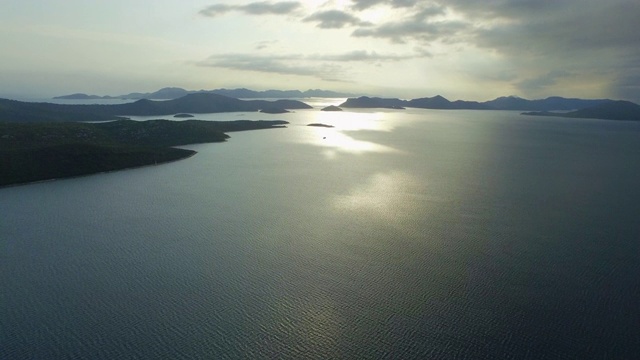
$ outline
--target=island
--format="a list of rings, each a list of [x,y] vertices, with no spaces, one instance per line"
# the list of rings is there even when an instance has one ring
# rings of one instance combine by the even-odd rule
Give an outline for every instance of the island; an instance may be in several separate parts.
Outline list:
[[[566,112],[562,113],[545,111],[541,112],[528,112],[522,113],[523,115],[542,116],[550,116],[570,118],[587,118],[594,119],[615,120],[636,121],[640,121],[640,105],[627,101],[612,101],[603,104],[574,111]]]
[[[184,121],[154,120],[143,121],[119,120],[110,122],[94,123],[70,122],[25,123],[15,122],[0,122],[0,186],[14,185],[24,183],[92,174],[96,173],[157,164],[183,159],[196,154],[193,150],[174,148],[177,146],[190,144],[226,141],[229,137],[225,132],[261,129],[283,128],[288,122],[280,120],[266,121],[239,120],[235,121],[211,121],[189,120]]]
[[[180,113],[173,116],[175,118],[193,118],[194,116],[195,115],[184,113]]]
[[[259,110],[260,112],[270,114],[277,114],[288,113],[289,111],[283,108],[275,107],[269,107]]]
[[[322,111],[342,111],[344,110],[339,107],[334,105],[330,105],[330,106],[325,107],[320,110]]]
[[[320,123],[311,123],[306,126],[317,127],[334,128],[334,126],[332,125]]]
[[[382,108],[393,109],[401,107],[407,102],[399,99],[391,98],[387,98],[371,97],[364,96],[357,98],[349,98],[343,103],[338,106],[344,108]]]

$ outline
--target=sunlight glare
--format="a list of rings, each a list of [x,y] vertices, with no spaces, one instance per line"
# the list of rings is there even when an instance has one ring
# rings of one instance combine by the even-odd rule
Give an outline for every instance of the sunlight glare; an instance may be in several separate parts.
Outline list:
[[[361,214],[362,216],[373,217],[383,221],[387,225],[409,233],[413,232],[411,219],[415,216],[417,208],[414,199],[416,195],[423,191],[416,178],[406,172],[396,171],[383,172],[372,175],[367,182],[354,188],[346,194],[338,196],[334,199],[334,206],[338,209],[351,213]]]
[[[303,6],[311,10],[318,10],[321,8],[327,8],[343,10],[347,9],[351,5],[351,0],[334,0],[330,1],[324,0],[301,0]]]
[[[390,12],[385,8],[376,7],[365,10],[359,16],[362,21],[366,21],[375,24],[380,22],[391,16]]]
[[[304,139],[304,142],[327,148],[325,155],[329,158],[335,158],[338,153],[353,153],[357,154],[375,152],[396,152],[396,149],[383,145],[368,141],[358,140],[347,134],[351,132],[355,133],[359,131],[390,132],[394,127],[393,121],[386,121],[385,112],[348,112],[316,112],[310,113],[310,122],[333,126],[332,128],[322,127],[310,127],[311,131]]]
[[[362,130],[383,131],[387,132],[393,130],[393,126],[391,122],[387,121],[383,121],[386,115],[382,112],[365,112],[367,113],[349,112],[314,112],[313,114],[314,118],[312,122],[325,124],[335,126],[335,128],[341,131],[357,131]]]

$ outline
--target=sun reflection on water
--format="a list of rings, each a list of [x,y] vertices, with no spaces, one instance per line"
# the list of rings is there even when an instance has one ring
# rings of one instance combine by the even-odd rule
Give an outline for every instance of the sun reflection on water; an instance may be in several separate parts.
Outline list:
[[[376,131],[391,131],[393,127],[391,122],[385,121],[385,114],[381,112],[352,112],[348,111],[336,112],[328,112],[318,111],[309,114],[309,118],[312,123],[321,123],[334,126],[337,130],[346,131],[373,130]]]
[[[337,196],[334,200],[334,205],[337,209],[362,216],[375,218],[395,227],[402,227],[408,230],[408,220],[417,212],[417,205],[416,196],[421,193],[420,182],[411,175],[400,171],[391,171],[375,174],[365,183],[353,189],[347,194]]]
[[[373,152],[392,152],[397,150],[390,147],[371,142],[354,139],[350,136],[344,133],[334,129],[315,128],[310,135],[310,143],[326,148],[324,153],[327,157],[332,158],[336,156],[340,152],[359,154]]]
[[[374,152],[394,152],[398,150],[374,142],[359,140],[347,134],[360,131],[367,131],[388,132],[392,130],[393,126],[392,122],[385,121],[385,113],[371,112],[362,113],[356,112],[322,112],[318,111],[309,114],[309,123],[326,125],[332,127],[309,127],[309,134],[304,138],[304,142],[319,146],[326,148],[325,155],[330,158],[334,158],[339,152],[356,153],[356,154]]]

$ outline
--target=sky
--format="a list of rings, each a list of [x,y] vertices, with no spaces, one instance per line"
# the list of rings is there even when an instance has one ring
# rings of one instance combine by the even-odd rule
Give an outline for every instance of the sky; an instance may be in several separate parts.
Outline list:
[[[345,0],[227,1],[195,0],[93,0],[0,0],[0,97],[46,97],[80,92],[101,95],[118,95],[133,92],[151,92],[170,85],[190,90],[243,87],[258,90],[321,89],[388,97],[413,98],[441,95],[451,100],[461,99],[483,101],[506,95],[535,99],[551,96],[622,99],[640,102],[640,1],[636,0]]]

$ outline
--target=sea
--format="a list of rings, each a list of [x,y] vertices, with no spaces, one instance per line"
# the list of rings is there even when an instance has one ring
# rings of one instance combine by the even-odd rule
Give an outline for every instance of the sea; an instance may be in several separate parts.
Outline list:
[[[276,115],[257,113],[196,114],[200,120],[289,120],[287,128],[232,132],[227,142],[185,146],[198,154],[177,162],[94,175],[0,188],[0,359],[638,359],[640,349],[640,123],[631,122],[525,116],[513,111],[347,109],[341,112],[321,112],[320,107],[341,102],[335,99],[308,99],[315,108]],[[334,128],[306,126],[318,122]]]

